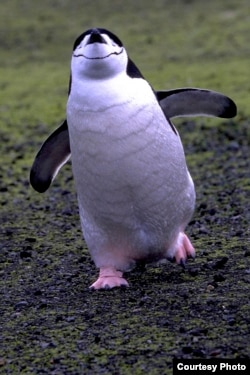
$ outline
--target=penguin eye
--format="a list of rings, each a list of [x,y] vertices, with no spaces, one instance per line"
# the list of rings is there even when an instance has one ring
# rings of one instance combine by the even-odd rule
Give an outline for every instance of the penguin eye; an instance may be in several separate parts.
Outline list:
[[[84,45],[84,41],[81,41],[77,47],[75,48],[78,49],[79,49],[83,47]]]

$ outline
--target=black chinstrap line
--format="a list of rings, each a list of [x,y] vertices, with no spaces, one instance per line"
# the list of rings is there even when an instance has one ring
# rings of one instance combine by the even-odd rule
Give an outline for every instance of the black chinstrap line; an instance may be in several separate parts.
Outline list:
[[[120,52],[113,52],[103,57],[93,57],[93,58],[85,56],[84,54],[77,54],[79,55],[73,54],[74,57],[83,57],[90,60],[99,60],[104,59],[112,55],[118,55],[122,53],[123,51],[123,47]]]

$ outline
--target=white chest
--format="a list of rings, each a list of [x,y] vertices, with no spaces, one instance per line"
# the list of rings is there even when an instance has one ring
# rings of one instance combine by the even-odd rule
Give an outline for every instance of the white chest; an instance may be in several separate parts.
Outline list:
[[[67,109],[67,117],[69,128],[73,170],[79,199],[83,207],[90,211],[114,215],[116,211],[122,216],[128,215],[135,203],[140,205],[160,207],[167,194],[175,194],[176,186],[186,184],[187,178],[187,173],[184,155],[179,136],[172,130],[158,104],[151,89],[146,81],[138,79],[126,81],[121,79],[121,83],[114,86],[112,82],[101,82],[95,84],[88,82],[82,87],[78,85],[72,92],[69,98]]]
[[[180,144],[179,138],[172,130],[167,121],[156,100],[153,92],[147,82],[142,79],[132,79],[122,74],[121,77],[105,81],[92,80],[88,81],[73,83],[67,106],[67,117],[69,128],[72,154],[73,160],[76,153],[79,158],[79,152],[84,154],[97,155],[101,158],[105,157],[117,159],[123,154],[140,153],[146,146],[155,142],[155,147],[159,143],[163,143],[165,138],[169,139],[168,143],[170,148],[173,139],[173,148],[176,144]]]

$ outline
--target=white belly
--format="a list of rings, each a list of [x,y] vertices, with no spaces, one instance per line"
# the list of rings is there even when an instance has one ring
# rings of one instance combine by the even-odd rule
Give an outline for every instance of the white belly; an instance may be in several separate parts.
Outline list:
[[[67,118],[69,126],[73,170],[78,197],[80,214],[84,236],[92,256],[98,267],[102,266],[103,256],[107,258],[110,250],[114,248],[122,253],[126,253],[126,257],[131,260],[160,258],[163,252],[170,246],[180,231],[184,230],[193,212],[195,196],[192,180],[187,170],[183,149],[180,139],[167,122],[156,101],[152,106],[153,94],[144,97],[141,103],[129,96],[127,100],[122,100],[117,104],[106,106],[95,103],[90,108],[76,105],[74,97],[69,98],[67,113]]]

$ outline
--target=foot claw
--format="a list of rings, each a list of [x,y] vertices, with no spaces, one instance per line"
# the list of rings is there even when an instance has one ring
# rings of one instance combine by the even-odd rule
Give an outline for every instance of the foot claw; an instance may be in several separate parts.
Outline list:
[[[195,258],[195,250],[187,236],[183,233],[180,233],[177,242],[176,247],[176,251],[174,256],[175,258],[176,263],[181,265],[184,269],[185,268],[185,264],[187,259],[190,258]]]
[[[186,262],[182,257],[179,263],[180,265],[184,270],[186,267]]]
[[[118,271],[114,268],[110,267],[102,267],[104,268],[100,268],[100,273],[98,278],[90,287],[91,290],[103,289],[107,290],[116,287],[128,287],[129,285],[127,281],[122,276],[122,272]]]

